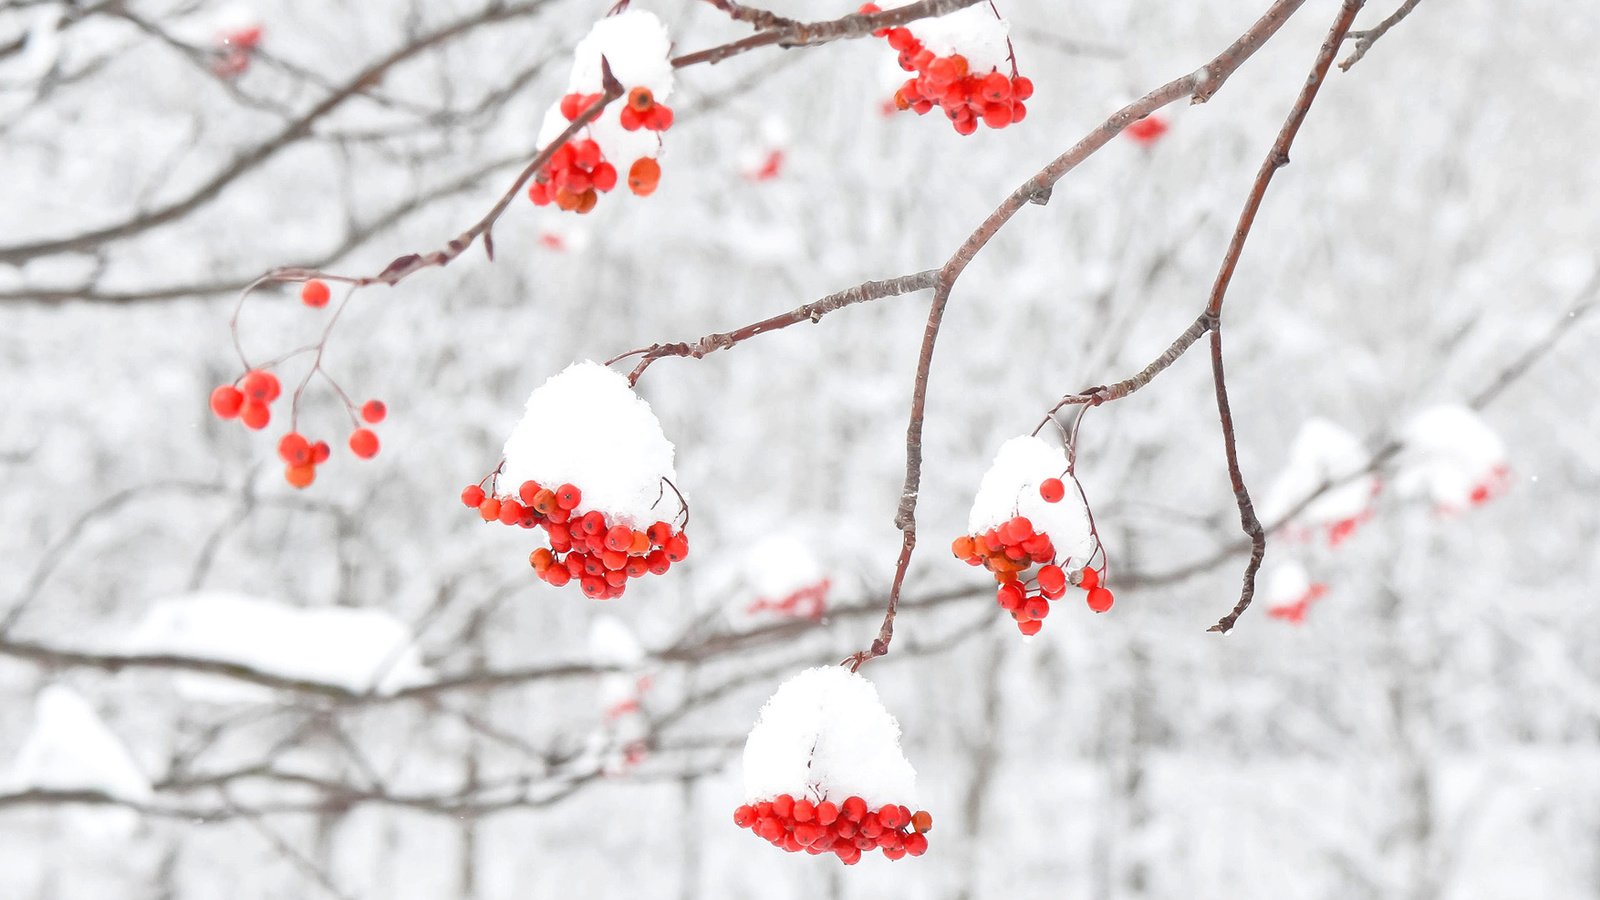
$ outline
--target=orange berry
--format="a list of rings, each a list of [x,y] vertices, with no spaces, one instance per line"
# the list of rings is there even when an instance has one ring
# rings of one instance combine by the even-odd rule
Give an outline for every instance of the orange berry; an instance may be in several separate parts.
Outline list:
[[[315,480],[315,467],[309,464],[290,465],[286,471],[286,481],[295,488],[302,489],[308,486]]]
[[[501,505],[500,500],[490,497],[481,501],[478,507],[480,514],[484,521],[493,521],[497,519],[500,512]]]
[[[975,549],[973,539],[967,535],[963,535],[956,538],[952,543],[951,549],[954,556],[959,559],[965,560],[971,557],[975,554]]]
[[[331,292],[328,285],[323,281],[316,279],[312,279],[305,282],[300,293],[301,300],[307,307],[320,308],[326,306],[330,300]]]
[[[627,101],[628,106],[640,113],[648,112],[655,104],[653,93],[647,87],[639,86],[632,89],[629,93]]]
[[[631,190],[638,196],[648,196],[654,192],[658,185],[661,173],[659,163],[652,157],[641,157],[634,162],[630,168],[628,183]]]

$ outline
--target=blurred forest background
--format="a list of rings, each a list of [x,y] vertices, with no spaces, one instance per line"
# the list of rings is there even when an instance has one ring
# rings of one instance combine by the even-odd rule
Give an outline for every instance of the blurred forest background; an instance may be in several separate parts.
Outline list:
[[[1459,516],[1385,491],[1370,520],[1337,547],[1273,540],[1267,568],[1295,560],[1328,590],[1298,625],[1253,608],[1226,638],[1204,631],[1236,601],[1243,557],[1202,348],[1137,396],[1090,412],[1079,470],[1113,561],[1117,606],[1102,617],[1072,603],[1028,641],[994,605],[992,583],[948,554],[991,455],[1065,393],[1127,376],[1158,354],[1201,308],[1242,202],[1338,5],[1312,0],[1207,105],[1169,107],[1170,132],[1151,145],[1114,140],[998,236],[957,284],[932,373],[918,551],[892,654],[863,668],[900,722],[935,829],[925,858],[857,865],[770,850],[733,826],[743,735],[778,682],[867,646],[893,569],[906,418],[927,293],[862,305],[703,360],[662,360],[639,383],[677,447],[679,480],[693,507],[691,559],[604,606],[535,581],[525,535],[479,524],[455,497],[493,467],[527,392],[572,361],[736,327],[861,282],[938,266],[1007,193],[1128,100],[1209,60],[1261,15],[1267,1],[1103,3],[998,0],[1037,92],[1026,123],[962,138],[938,120],[883,114],[898,74],[879,40],[760,52],[681,73],[660,191],[646,200],[615,194],[582,219],[517,201],[496,228],[496,249],[355,297],[325,361],[352,392],[389,402],[382,454],[357,465],[332,398],[314,394],[302,424],[339,448],[307,492],[288,487],[271,440],[210,417],[206,394],[236,374],[227,321],[239,287],[280,264],[374,273],[399,254],[434,250],[482,214],[529,157],[543,110],[564,91],[570,47],[609,4],[600,0],[410,0],[385,3],[10,0],[0,23],[0,898],[962,897],[1453,898],[1600,896],[1600,487],[1596,319],[1579,319],[1481,413],[1509,447],[1510,490]],[[1267,199],[1229,296],[1229,373],[1244,473],[1259,496],[1279,470],[1303,421],[1321,416],[1381,447],[1418,408],[1471,401],[1594,296],[1600,196],[1599,17],[1567,2],[1426,1],[1347,73],[1334,70]],[[159,610],[228,593],[274,604],[232,641],[260,670],[324,663],[334,675],[279,680],[118,658],[147,651]],[[258,358],[313,338],[325,318],[273,288],[253,296],[240,328]],[[794,564],[831,580],[824,622],[749,610],[772,567]],[[384,696],[340,685],[338,671],[398,632],[414,689]],[[706,2],[656,0],[681,50],[750,33]],[[849,5],[772,2],[779,13],[833,18]],[[241,59],[220,38],[256,25],[261,42]],[[14,247],[85,233],[63,249],[6,255]],[[646,653],[628,649],[600,617],[619,619]],[[341,607],[369,619],[295,618]],[[1369,3],[1358,29],[1395,11]],[[352,79],[406,47],[367,84]]]

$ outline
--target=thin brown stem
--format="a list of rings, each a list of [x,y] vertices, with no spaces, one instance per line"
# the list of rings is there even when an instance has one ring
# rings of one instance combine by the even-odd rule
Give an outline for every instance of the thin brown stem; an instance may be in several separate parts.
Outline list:
[[[1407,17],[1420,4],[1421,0],[1407,0],[1396,11],[1373,28],[1365,31],[1351,31],[1348,36],[1356,39],[1355,47],[1351,54],[1339,63],[1340,70],[1347,71],[1363,58],[1375,42]]]

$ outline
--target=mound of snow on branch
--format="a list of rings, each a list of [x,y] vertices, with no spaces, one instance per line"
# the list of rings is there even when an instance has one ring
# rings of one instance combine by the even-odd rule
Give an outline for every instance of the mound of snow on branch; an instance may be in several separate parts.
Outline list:
[[[629,89],[642,86],[649,89],[657,102],[665,102],[670,96],[676,82],[670,61],[671,40],[665,25],[654,15],[644,10],[631,10],[600,19],[574,49],[574,61],[567,92],[587,95],[603,93],[602,56],[624,89],[624,100]],[[615,103],[598,120],[589,126],[589,134],[599,145],[603,155],[623,172],[638,158],[658,156],[661,141],[656,133],[645,129],[630,132],[622,128]],[[570,123],[560,112],[558,101],[547,112],[537,140],[541,147],[549,145]]]
[[[120,647],[129,654],[167,654],[235,664],[273,675],[339,687],[351,691],[387,694],[431,680],[431,673],[423,666],[408,626],[385,611],[340,607],[303,608],[227,593],[199,593],[157,602]],[[224,677],[186,676],[181,683],[186,694],[224,701],[264,699],[264,692]]]
[[[939,17],[917,20],[905,26],[927,50],[941,58],[959,54],[968,59],[969,71],[982,74],[994,69],[1010,72],[1009,22],[998,16],[989,4],[981,2]]]
[[[1321,418],[1311,418],[1303,424],[1290,448],[1288,462],[1264,494],[1258,510],[1260,516],[1269,526],[1283,522],[1297,506],[1326,485],[1333,485],[1295,515],[1289,532],[1304,540],[1315,529],[1328,528],[1330,542],[1336,543],[1348,535],[1358,523],[1369,517],[1372,500],[1379,487],[1375,476],[1362,474],[1371,458],[1359,439],[1338,425]]]
[[[1460,512],[1469,506],[1480,505],[1504,492],[1510,484],[1506,445],[1473,409],[1459,405],[1440,405],[1425,409],[1413,416],[1403,430],[1403,455],[1396,487],[1407,496],[1425,495],[1446,512]]]
[[[901,752],[899,724],[884,708],[872,683],[842,666],[810,668],[784,683],[765,705],[748,737],[743,757],[745,802],[768,801],[782,794],[840,801],[858,795],[874,810],[884,804],[915,805],[915,771]]]
[[[122,742],[81,695],[62,685],[47,685],[36,698],[34,724],[4,780],[5,790],[18,791],[33,789],[64,791],[94,791],[134,803],[148,802],[153,792],[149,781]]]
[[[1066,475],[1068,463],[1064,447],[1035,436],[1020,436],[1011,439],[1001,446],[990,468],[983,477],[969,515],[968,534],[980,535],[1019,515],[1027,517],[1036,532],[1048,534],[1064,566],[1070,557],[1072,568],[1081,568],[1094,553],[1097,543],[1091,531],[1088,510],[1076,486]],[[1046,502],[1040,495],[1040,484],[1052,477],[1066,481],[1066,495],[1056,503]]]
[[[676,479],[673,448],[648,404],[632,392],[624,376],[592,361],[582,361],[549,379],[529,396],[523,415],[504,444],[505,465],[498,482],[501,497],[514,497],[525,480],[552,488],[571,483],[582,490],[582,509],[602,511],[618,523],[641,529],[658,520],[670,520],[679,510],[678,499],[666,482]]]

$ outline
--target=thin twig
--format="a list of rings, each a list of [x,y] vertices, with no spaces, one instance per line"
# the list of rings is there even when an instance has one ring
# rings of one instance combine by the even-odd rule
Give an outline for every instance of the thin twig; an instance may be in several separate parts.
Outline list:
[[[1211,330],[1211,357],[1216,399],[1229,477],[1239,511],[1241,528],[1250,538],[1252,549],[1244,574],[1240,597],[1235,606],[1207,631],[1227,633],[1253,600],[1255,580],[1265,553],[1266,533],[1256,514],[1239,465],[1235,430],[1225,382],[1221,329],[1221,319],[1226,293],[1266,192],[1275,173],[1290,162],[1289,152],[1334,59],[1364,0],[1343,0],[1339,13],[1323,42],[1309,76],[1258,173],[1226,252],[1205,311],[1216,319]]]
[[[1351,31],[1348,36],[1356,39],[1356,44],[1352,53],[1339,63],[1340,70],[1347,71],[1364,57],[1374,43],[1405,18],[1420,4],[1421,0],[1406,0],[1399,9],[1372,29],[1361,31]]]

